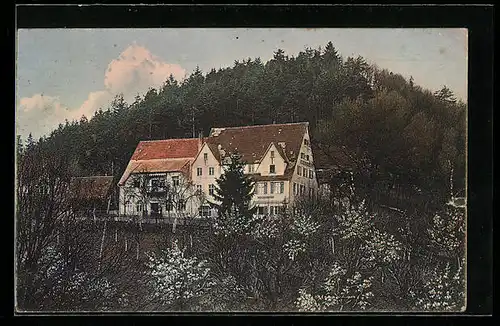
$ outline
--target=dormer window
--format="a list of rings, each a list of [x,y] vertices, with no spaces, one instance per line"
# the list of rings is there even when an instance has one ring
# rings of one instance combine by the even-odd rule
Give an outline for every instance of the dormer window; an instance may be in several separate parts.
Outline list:
[[[275,174],[275,165],[273,164],[274,165],[270,165],[269,173],[271,174]]]

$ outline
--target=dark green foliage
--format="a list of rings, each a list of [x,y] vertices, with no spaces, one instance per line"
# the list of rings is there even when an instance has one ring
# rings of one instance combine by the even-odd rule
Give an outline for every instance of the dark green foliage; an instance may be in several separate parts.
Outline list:
[[[427,194],[421,201],[440,205],[450,192],[464,194],[465,188],[466,104],[457,100],[451,90],[445,86],[434,94],[400,75],[368,64],[362,57],[343,59],[330,41],[323,49],[307,49],[292,57],[279,48],[268,62],[262,62],[259,58],[236,61],[232,67],[213,69],[205,73],[198,68],[181,83],[168,76],[159,90],[152,89],[142,96],[137,96],[133,103],[126,103],[119,94],[109,107],[97,111],[94,116],[62,124],[46,138],[47,146],[53,146],[70,161],[69,173],[75,175],[122,174],[138,142],[142,140],[190,137],[208,134],[210,128],[215,127],[309,121],[313,144],[325,150],[315,152],[316,162],[327,162],[355,172],[354,181],[362,197],[366,196],[379,201],[385,196],[384,203],[389,204]],[[336,154],[339,150],[352,159],[348,162],[340,159]],[[28,139],[26,149],[37,143]],[[327,159],[318,160],[320,154]]]
[[[235,226],[236,230],[241,225],[241,232],[245,232],[251,230],[253,215],[256,211],[256,207],[251,207],[251,202],[253,194],[254,183],[249,177],[244,174],[244,165],[241,161],[241,156],[234,152],[230,157],[230,163],[224,166],[225,172],[216,180],[216,184],[214,196],[214,202],[211,203],[212,207],[216,208],[218,213],[217,219],[226,220],[224,224],[229,224],[228,227]]]
[[[221,204],[214,204],[220,214],[229,214],[234,206],[238,215],[250,216],[254,213],[255,209],[250,207],[250,203],[253,195],[253,183],[251,179],[244,174],[244,165],[241,161],[241,156],[237,154],[232,154],[230,157],[230,163],[224,167],[225,171],[216,181],[214,199]]]

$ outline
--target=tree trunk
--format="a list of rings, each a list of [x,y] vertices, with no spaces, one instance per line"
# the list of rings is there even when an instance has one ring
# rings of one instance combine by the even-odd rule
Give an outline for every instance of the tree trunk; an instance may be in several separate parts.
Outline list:
[[[176,231],[177,219],[177,214],[174,218],[174,220],[172,226],[172,232],[174,235]]]
[[[107,221],[105,221],[104,224],[103,231],[100,248],[99,255],[99,261],[98,270],[100,271],[101,268],[102,256],[105,240],[106,231],[107,225]]]
[[[139,255],[140,251],[139,246],[139,240],[136,244],[136,260],[139,260]]]

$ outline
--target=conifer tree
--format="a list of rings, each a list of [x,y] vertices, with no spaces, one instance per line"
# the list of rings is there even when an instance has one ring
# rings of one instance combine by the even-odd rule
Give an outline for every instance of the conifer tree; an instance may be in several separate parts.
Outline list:
[[[216,180],[216,184],[214,196],[214,202],[210,202],[211,206],[217,210],[218,214],[215,224],[216,229],[221,229],[228,233],[245,233],[251,229],[253,218],[256,208],[251,206],[251,201],[253,194],[254,183],[250,178],[244,175],[243,165],[240,155],[236,153],[229,156],[228,164],[223,167],[225,171],[220,178]]]

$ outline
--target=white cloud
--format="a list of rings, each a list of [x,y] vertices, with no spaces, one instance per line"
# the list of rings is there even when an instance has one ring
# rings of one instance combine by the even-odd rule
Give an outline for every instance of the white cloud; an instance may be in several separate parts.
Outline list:
[[[131,102],[137,94],[143,95],[150,87],[157,88],[161,86],[171,74],[178,80],[182,80],[186,76],[186,71],[180,65],[167,63],[160,58],[154,55],[146,48],[134,43],[124,50],[117,59],[111,60],[104,76],[103,90],[94,91],[89,93],[87,99],[77,108],[69,108],[63,104],[59,97],[36,94],[31,97],[21,98],[16,109],[16,132],[26,138],[30,131],[36,137],[47,134],[66,120],[78,120],[84,115],[90,118],[98,109],[107,107],[116,94],[122,93],[127,102]]]
[[[149,87],[157,88],[161,86],[171,74],[177,79],[181,80],[185,77],[186,71],[180,65],[167,63],[151,53],[147,48],[138,45],[134,43],[122,52],[120,56],[109,64],[105,75],[104,84],[107,90],[114,94],[123,93],[127,100],[133,99],[137,93],[142,94],[146,92]]]

